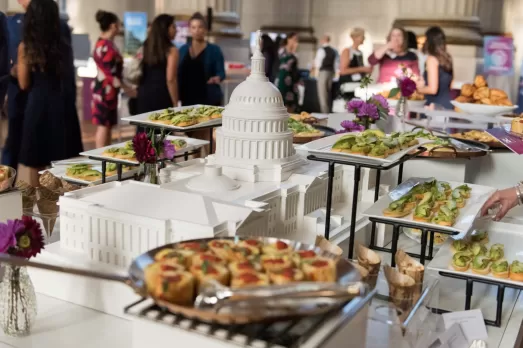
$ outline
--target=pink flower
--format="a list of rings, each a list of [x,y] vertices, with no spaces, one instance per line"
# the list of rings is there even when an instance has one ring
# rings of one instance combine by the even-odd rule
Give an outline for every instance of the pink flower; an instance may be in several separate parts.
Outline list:
[[[378,120],[379,119],[379,115],[377,106],[371,103],[364,103],[362,107],[360,108],[358,113],[357,116],[360,117],[368,117],[374,120]]]
[[[141,132],[141,133],[136,134],[132,141],[133,143],[133,150],[135,151],[137,160],[141,163],[155,163],[157,159],[156,156],[156,152],[149,138],[146,133]]]
[[[16,246],[16,234],[19,230],[23,230],[24,228],[22,221],[18,220],[8,220],[7,223],[0,223],[0,253],[7,253],[12,247]]]
[[[23,227],[16,234],[16,248],[13,254],[19,257],[23,257],[28,259],[37,255],[44,247],[44,243],[43,234],[39,224],[33,219],[24,215],[21,222]]]
[[[407,98],[411,96],[416,90],[416,83],[411,79],[407,77],[406,77],[399,80],[399,86],[401,93],[402,96]]]
[[[347,107],[348,111],[354,113],[358,113],[358,111],[363,105],[364,103],[365,102],[359,99],[352,99],[352,100],[348,102]]]

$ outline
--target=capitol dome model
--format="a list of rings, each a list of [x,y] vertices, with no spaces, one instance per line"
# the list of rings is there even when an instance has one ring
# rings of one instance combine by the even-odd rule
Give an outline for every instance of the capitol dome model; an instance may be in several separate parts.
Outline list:
[[[235,180],[250,182],[279,182],[287,180],[294,170],[305,162],[296,154],[293,145],[293,134],[288,129],[288,121],[289,115],[284,105],[282,96],[278,89],[269,81],[264,72],[265,60],[260,50],[261,31],[257,31],[257,41],[251,61],[251,75],[233,91],[229,102],[222,114],[222,127],[217,130],[215,163],[222,166],[224,174]]]

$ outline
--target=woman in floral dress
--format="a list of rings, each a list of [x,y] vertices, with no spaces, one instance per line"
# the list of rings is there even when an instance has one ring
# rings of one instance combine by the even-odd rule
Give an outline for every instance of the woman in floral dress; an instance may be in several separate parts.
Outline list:
[[[280,64],[278,76],[276,82],[277,87],[282,95],[284,103],[290,113],[295,112],[298,105],[298,84],[300,80],[298,69],[298,63],[297,58],[295,55],[298,45],[298,37],[296,33],[289,33],[286,38],[286,45],[279,53]]]
[[[123,59],[113,40],[120,31],[120,21],[114,13],[99,10],[96,15],[96,19],[102,32],[95,46],[93,54],[93,58],[96,64],[98,72],[92,87],[93,98],[92,107],[92,123],[98,126],[96,132],[95,141],[97,149],[111,144],[111,130],[113,126],[117,124],[117,112],[119,92],[121,87],[131,97],[136,97],[136,91],[122,82],[123,64]]]

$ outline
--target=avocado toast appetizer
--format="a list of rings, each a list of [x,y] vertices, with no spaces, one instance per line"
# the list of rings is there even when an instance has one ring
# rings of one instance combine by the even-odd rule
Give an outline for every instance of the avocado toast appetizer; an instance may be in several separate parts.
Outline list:
[[[490,267],[491,261],[488,256],[482,255],[478,255],[473,258],[473,260],[471,266],[472,272],[477,274],[486,275],[491,272],[490,271]]]
[[[397,218],[406,216],[412,212],[412,207],[407,206],[408,201],[410,197],[402,197],[402,198],[389,204],[389,205],[383,212],[384,216],[395,217]]]
[[[468,270],[470,265],[472,261],[472,257],[470,252],[457,252],[452,258],[451,264],[453,268],[457,271],[464,272]]]
[[[505,279],[509,278],[509,266],[508,261],[504,259],[499,259],[501,260],[495,261],[491,264],[491,271],[494,277],[498,278]]]

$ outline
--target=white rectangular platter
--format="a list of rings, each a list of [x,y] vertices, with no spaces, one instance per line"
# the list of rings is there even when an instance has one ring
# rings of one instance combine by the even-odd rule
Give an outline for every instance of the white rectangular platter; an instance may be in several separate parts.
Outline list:
[[[80,153],[83,156],[95,158],[100,160],[104,160],[108,162],[128,164],[131,165],[137,165],[140,163],[137,161],[120,159],[109,157],[103,155],[104,151],[110,148],[124,147],[126,143],[124,142],[122,143],[114,144],[112,145]],[[187,146],[183,149],[177,150],[175,156],[185,153],[209,144],[209,141],[197,139],[178,136],[167,136],[166,139],[169,140],[183,139],[187,142]]]
[[[161,128],[169,130],[178,131],[186,131],[201,128],[206,126],[219,125],[221,124],[222,120],[221,118],[217,119],[213,119],[208,121],[199,123],[195,125],[186,127],[180,127],[169,125],[162,124],[154,122],[149,120],[149,116],[154,113],[162,112],[164,110],[158,110],[156,111],[150,112],[128,117],[122,119],[123,121],[132,122],[136,124],[147,126],[153,126],[156,128]],[[190,108],[195,108],[207,105],[193,105],[189,106],[171,108],[176,111],[184,110]]]
[[[83,185],[88,185],[92,184],[96,185],[103,184],[101,179],[94,181],[87,181],[76,178],[70,177],[66,175],[66,171],[67,167],[65,166],[59,166],[45,170],[51,172],[55,176],[63,179],[69,182],[73,183],[77,183]],[[127,179],[132,177],[139,172],[139,166],[130,170],[122,172],[122,179]],[[119,176],[115,175],[109,176],[106,177],[106,182],[117,181]],[[101,172],[101,165],[97,166],[93,166],[92,168]],[[42,171],[42,173],[46,171]]]
[[[505,259],[508,261],[509,265],[516,260],[523,261],[523,235],[521,232],[521,225],[517,225],[497,222],[491,222],[481,230],[487,230],[489,234],[489,241],[486,246],[490,249],[490,246],[497,243],[504,244]],[[492,274],[484,275],[475,274],[470,269],[465,272],[455,271],[451,264],[453,253],[451,249],[452,239],[448,239],[447,242],[440,247],[439,251],[428,265],[428,269],[443,272],[460,275],[466,275],[475,278],[488,280],[523,287],[523,283],[509,279],[503,279],[495,278]]]
[[[432,142],[431,140],[425,139],[418,139],[419,143],[406,149],[402,150],[383,159],[370,157],[361,155],[337,152],[331,152],[332,147],[339,138],[350,133],[342,133],[319,139],[302,145],[301,149],[306,150],[311,154],[317,155],[318,157],[336,160],[358,160],[359,163],[377,165],[388,165],[398,161],[407,153],[419,147],[423,144]],[[351,133],[356,135],[360,133]]]
[[[387,217],[383,215],[383,210],[387,208],[392,201],[388,194],[382,197],[362,214],[365,216],[377,218],[394,222],[406,222],[417,225],[421,228],[429,228],[431,227],[451,232],[467,233],[478,215],[483,204],[489,198],[491,194],[495,192],[495,189],[490,187],[470,184],[466,184],[472,189],[470,198],[468,199],[464,208],[460,209],[460,213],[453,227],[442,226],[429,223],[414,221],[412,218],[413,213],[401,218]],[[462,185],[464,183],[453,182],[449,182],[452,188]]]

